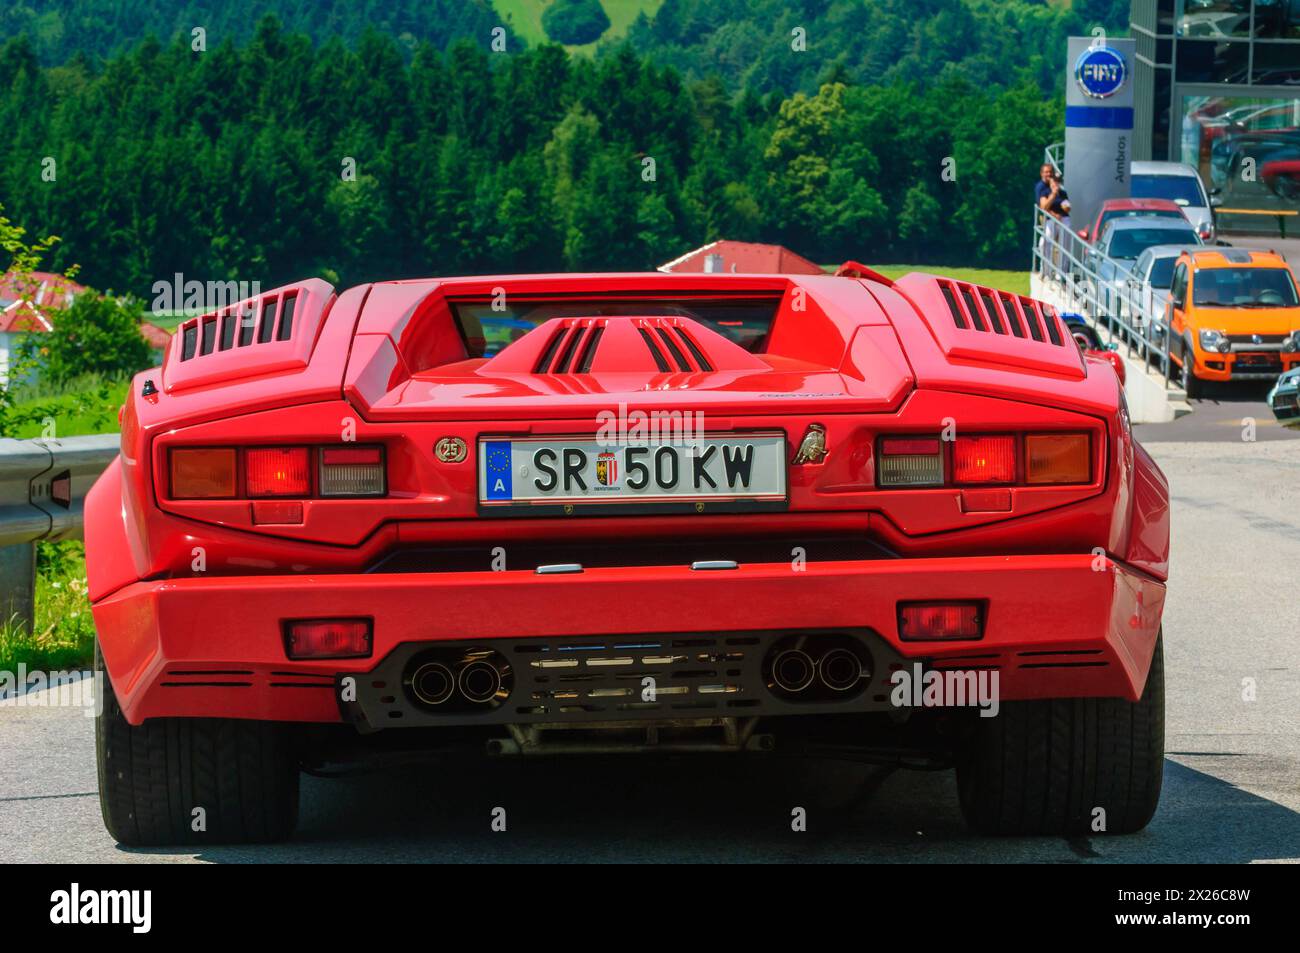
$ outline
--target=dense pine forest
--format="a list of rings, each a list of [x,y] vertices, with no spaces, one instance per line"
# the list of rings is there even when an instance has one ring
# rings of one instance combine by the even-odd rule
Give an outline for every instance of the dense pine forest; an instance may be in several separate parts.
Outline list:
[[[1044,145],[1060,134],[1059,63],[1015,54],[1015,31],[1087,32],[1086,11],[1019,0],[881,0],[869,3],[666,0],[654,18],[633,23],[625,43],[601,46],[595,56],[568,54],[561,45],[522,45],[489,4],[446,0],[447,20],[416,16],[414,3],[361,4],[281,2],[230,6],[280,12],[240,29],[207,29],[201,50],[185,26],[196,3],[53,2],[0,46],[0,201],[10,219],[63,239],[50,266],[82,265],[79,281],[145,296],[154,282],[172,275],[261,281],[264,287],[314,273],[342,283],[421,274],[651,267],[715,237],[781,242],[816,260],[923,260],[974,265],[1019,264],[1028,248],[1026,201]],[[119,16],[169,7],[162,35],[76,46],[76,37]],[[805,48],[794,48],[790,15],[807,8]],[[6,24],[19,23],[23,8],[10,8]],[[1035,51],[1065,45],[1037,38]],[[67,15],[51,28],[50,9]],[[1112,4],[1093,3],[1100,19]]]

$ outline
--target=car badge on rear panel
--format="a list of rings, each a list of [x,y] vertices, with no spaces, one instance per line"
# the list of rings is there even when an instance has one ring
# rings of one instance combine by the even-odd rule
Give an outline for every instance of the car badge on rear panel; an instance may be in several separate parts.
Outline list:
[[[803,438],[793,462],[797,464],[806,463],[820,463],[828,452],[826,447],[825,430],[821,424],[809,424],[808,429]]]
[[[440,461],[448,463],[458,463],[464,461],[467,455],[467,446],[463,439],[456,437],[445,437],[436,442],[435,449],[435,454]]]

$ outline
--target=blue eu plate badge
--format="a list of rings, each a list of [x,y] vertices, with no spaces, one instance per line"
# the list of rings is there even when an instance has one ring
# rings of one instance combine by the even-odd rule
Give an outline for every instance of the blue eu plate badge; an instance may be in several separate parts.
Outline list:
[[[485,485],[486,491],[485,496],[487,500],[509,500],[513,499],[511,446],[509,441],[489,441],[484,444]]]

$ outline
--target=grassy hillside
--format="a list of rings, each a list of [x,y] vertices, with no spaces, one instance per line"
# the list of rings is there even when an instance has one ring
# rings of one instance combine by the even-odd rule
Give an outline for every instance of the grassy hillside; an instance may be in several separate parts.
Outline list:
[[[549,41],[541,24],[542,14],[554,0],[493,0],[492,4],[498,16],[511,27],[512,31],[531,46]],[[644,12],[648,18],[652,18],[665,0],[601,0],[602,5],[612,25],[600,39],[605,41],[621,39],[640,13]],[[591,52],[598,45],[594,43],[566,47],[569,51]]]
[[[952,267],[940,265],[877,265],[872,267],[881,274],[891,279],[897,279],[910,272],[927,272],[977,284],[1019,295],[1029,295],[1029,273],[1025,271],[973,268]]]

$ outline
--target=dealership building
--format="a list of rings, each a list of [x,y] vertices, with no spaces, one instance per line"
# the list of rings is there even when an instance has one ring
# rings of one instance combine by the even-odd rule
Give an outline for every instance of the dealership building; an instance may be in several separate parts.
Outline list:
[[[1132,0],[1130,33],[1135,40],[1133,158],[1187,162],[1198,169],[1207,189],[1218,190],[1216,200],[1226,214],[1229,209],[1272,211],[1300,210],[1300,0]]]

